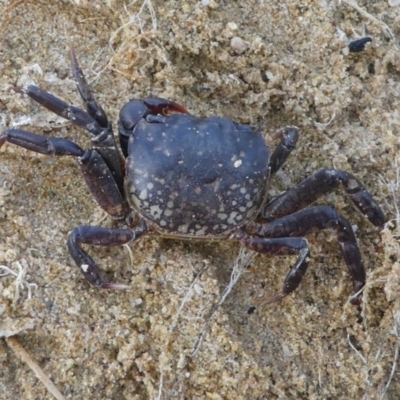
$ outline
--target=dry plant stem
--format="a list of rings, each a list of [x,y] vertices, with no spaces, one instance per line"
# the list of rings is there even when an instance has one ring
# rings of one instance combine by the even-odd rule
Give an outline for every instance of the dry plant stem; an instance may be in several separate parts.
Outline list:
[[[22,346],[16,337],[9,337],[5,339],[8,344],[14,351],[16,353],[24,360],[46,387],[51,394],[58,400],[65,400],[65,398],[59,391],[53,383],[45,374],[39,366],[31,357],[28,353]]]
[[[356,0],[343,0],[343,2],[354,8],[357,11],[365,17],[372,21],[372,22],[381,26],[381,28],[385,34],[389,39],[393,39],[395,37],[392,31],[387,24],[370,14],[362,8],[357,4]]]
[[[229,294],[238,281],[241,275],[246,272],[248,266],[257,253],[243,249],[245,248],[240,248],[239,255],[235,261],[228,286],[225,289],[218,302],[212,307],[200,333],[196,340],[190,356],[191,360],[195,357],[200,348],[201,343],[208,330],[211,323],[214,315],[222,304],[223,304]]]

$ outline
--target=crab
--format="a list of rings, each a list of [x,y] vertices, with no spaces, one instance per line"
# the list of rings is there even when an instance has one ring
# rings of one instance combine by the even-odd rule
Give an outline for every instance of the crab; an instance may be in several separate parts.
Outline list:
[[[86,279],[96,287],[110,289],[125,289],[128,285],[103,281],[97,264],[81,245],[114,246],[136,241],[144,235],[160,235],[167,238],[190,239],[227,239],[238,242],[246,248],[259,253],[277,256],[297,254],[297,259],[286,277],[281,291],[268,299],[267,303],[277,302],[295,290],[301,282],[310,262],[310,251],[305,235],[313,231],[335,227],[343,256],[354,285],[354,295],[351,302],[358,305],[361,290],[365,284],[366,276],[357,242],[350,223],[333,208],[326,206],[306,207],[341,184],[356,207],[377,227],[383,228],[385,217],[380,207],[360,181],[350,173],[332,168],[323,168],[268,203],[267,192],[269,181],[281,167],[295,146],[299,136],[297,127],[289,126],[281,130],[276,136],[280,141],[275,150],[271,151],[261,133],[249,126],[221,117],[198,118],[189,113],[182,105],[161,98],[132,99],[121,108],[118,124],[119,147],[106,114],[94,98],[77,60],[72,43],[70,49],[72,73],[87,111],[68,104],[36,86],[12,89],[27,96],[46,108],[92,134],[90,149],[83,149],[75,143],[63,138],[47,137],[19,129],[8,129],[0,137],[0,147],[7,142],[31,151],[51,156],[71,156],[77,159],[88,188],[95,200],[112,218],[126,225],[122,228],[108,228],[96,226],[81,226],[73,229],[68,238],[68,249],[73,259]]]

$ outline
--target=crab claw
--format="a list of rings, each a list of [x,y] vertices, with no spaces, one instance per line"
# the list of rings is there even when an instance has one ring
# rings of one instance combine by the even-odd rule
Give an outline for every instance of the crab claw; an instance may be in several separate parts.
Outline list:
[[[161,115],[165,116],[174,113],[190,114],[188,110],[182,106],[174,102],[160,98],[149,98],[145,99],[133,100],[124,105],[120,112],[120,124],[124,131],[132,131],[138,122],[149,115]]]
[[[142,101],[149,109],[154,116],[158,114],[163,115],[169,115],[172,113],[176,113],[189,114],[188,110],[179,104],[162,98],[150,98]]]

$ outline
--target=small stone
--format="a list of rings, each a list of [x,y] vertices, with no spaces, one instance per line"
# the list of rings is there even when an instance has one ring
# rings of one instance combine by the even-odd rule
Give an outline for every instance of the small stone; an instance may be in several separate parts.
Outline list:
[[[249,49],[250,48],[249,44],[239,37],[233,37],[231,40],[231,47],[234,51],[235,53],[239,55],[243,53]]]

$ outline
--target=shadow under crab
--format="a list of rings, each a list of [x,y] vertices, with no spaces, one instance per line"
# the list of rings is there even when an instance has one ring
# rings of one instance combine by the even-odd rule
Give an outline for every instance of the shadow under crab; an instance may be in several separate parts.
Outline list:
[[[298,255],[297,260],[285,279],[282,291],[269,299],[269,303],[280,300],[298,287],[310,262],[308,242],[302,237],[313,231],[335,227],[344,259],[354,284],[354,292],[358,293],[365,283],[365,272],[357,242],[350,223],[329,206],[305,207],[340,184],[358,209],[376,226],[381,228],[385,221],[382,210],[360,181],[349,173],[331,168],[322,169],[270,202],[266,199],[269,179],[280,169],[298,141],[298,128],[286,127],[277,134],[281,141],[272,155],[261,133],[248,126],[220,117],[199,118],[192,116],[183,106],[165,99],[153,98],[130,101],[121,108],[118,126],[120,150],[116,144],[111,125],[105,113],[93,97],[71,46],[72,71],[80,94],[86,106],[86,111],[68,104],[36,86],[30,86],[26,89],[14,88],[53,112],[93,134],[91,149],[84,149],[68,139],[46,137],[18,129],[8,129],[0,137],[0,146],[7,142],[38,153],[56,156],[72,156],[77,158],[85,180],[92,195],[101,207],[113,218],[126,224],[126,228],[114,229],[92,226],[81,226],[73,229],[68,238],[68,248],[75,262],[90,283],[100,288],[117,289],[127,288],[124,284],[103,282],[96,262],[82,249],[81,245],[104,246],[122,245],[149,234],[182,239],[226,239],[238,241],[245,247],[260,253],[272,255]],[[354,296],[352,303],[357,304],[360,300]]]

